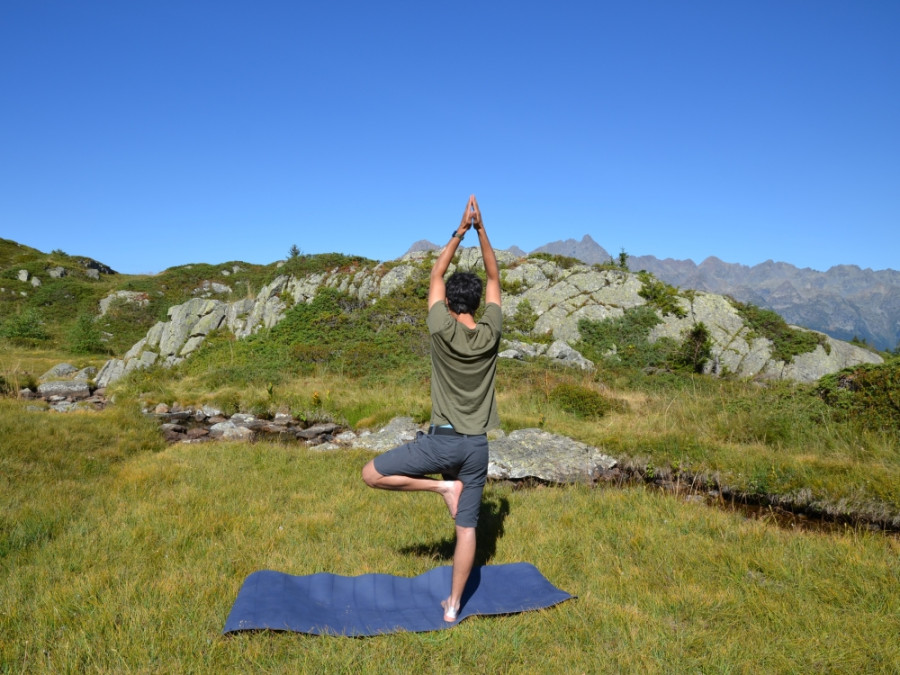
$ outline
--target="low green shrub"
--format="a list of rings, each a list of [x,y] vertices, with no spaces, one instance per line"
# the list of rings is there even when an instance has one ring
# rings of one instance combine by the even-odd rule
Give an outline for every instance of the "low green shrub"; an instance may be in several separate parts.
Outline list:
[[[867,364],[847,369],[825,376],[819,380],[816,390],[819,397],[834,410],[841,419],[852,420],[866,428],[879,431],[888,431],[897,432],[900,428],[900,361],[893,360],[883,364]]]
[[[103,353],[109,350],[101,338],[101,333],[95,322],[94,317],[88,314],[80,314],[68,334],[68,347],[74,354],[86,354]]]
[[[649,342],[649,334],[653,327],[662,321],[655,311],[648,304],[627,309],[622,316],[609,318],[599,321],[583,319],[577,324],[582,339],[576,347],[585,357],[595,362],[609,361],[631,367],[640,368],[665,366],[678,346],[670,339],[662,338],[653,343]]]
[[[45,327],[44,321],[40,313],[36,309],[28,307],[6,320],[0,328],[0,335],[20,344],[32,344],[49,340],[51,336]]]
[[[705,365],[711,356],[712,342],[709,331],[703,322],[699,322],[687,332],[673,359],[674,363],[677,367],[697,373],[702,373]]]
[[[531,304],[527,299],[523,299],[517,305],[515,313],[511,319],[507,319],[504,323],[504,334],[515,333],[523,335],[527,335],[534,329],[538,316]]]
[[[501,290],[505,293],[511,295],[517,295],[527,289],[527,284],[521,279],[516,279],[512,281],[508,281],[506,270],[502,270],[500,280]]]
[[[800,330],[790,327],[782,317],[773,311],[761,308],[749,303],[742,303],[733,299],[728,299],[741,317],[747,324],[754,336],[765,337],[773,342],[772,358],[789,363],[793,361],[794,356],[814,351],[818,345],[827,346],[827,339],[823,334]]]
[[[622,411],[622,405],[617,402],[611,400],[592,388],[572,383],[560,383],[549,392],[549,401],[563,410],[579,418],[598,418],[612,411]]]
[[[542,260],[554,263],[561,269],[569,269],[577,265],[583,265],[584,263],[580,260],[576,258],[557,254],[553,254],[545,252],[536,252],[528,255],[528,259]]]
[[[361,267],[367,265],[374,265],[375,261],[359,256],[336,253],[325,253],[321,254],[299,254],[288,259],[283,266],[276,270],[276,275],[292,275],[302,277],[311,274],[329,271],[336,268],[343,269],[348,269],[352,267]]]
[[[679,318],[685,318],[687,314],[677,301],[679,293],[677,288],[657,279],[649,272],[642,270],[637,275],[643,286],[638,294],[647,301],[648,305],[658,310],[664,315],[673,315]]]

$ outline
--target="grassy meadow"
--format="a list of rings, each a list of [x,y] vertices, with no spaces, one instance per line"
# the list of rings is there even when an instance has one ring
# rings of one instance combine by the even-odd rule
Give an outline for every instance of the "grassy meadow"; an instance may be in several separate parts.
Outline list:
[[[894,537],[849,528],[839,533],[793,532],[641,487],[616,488],[488,486],[479,533],[479,563],[531,561],[555,584],[579,597],[549,610],[505,617],[471,618],[449,631],[356,639],[261,632],[224,637],[219,632],[244,577],[264,567],[301,575],[321,571],[350,575],[374,572],[413,576],[450,560],[453,528],[441,500],[430,495],[386,493],[366,489],[358,477],[368,453],[328,452],[278,444],[213,444],[165,446],[145,419],[117,406],[100,413],[51,414],[25,411],[16,401],[0,402],[0,433],[16,442],[3,453],[3,581],[0,587],[0,660],[3,672],[859,672],[895,672],[899,665],[900,542]]]
[[[371,455],[363,452],[320,452],[297,445],[220,443],[165,445],[154,424],[139,413],[139,401],[152,402],[161,394],[185,399],[196,386],[189,374],[178,378],[151,372],[122,383],[114,405],[103,411],[60,414],[27,410],[24,401],[0,399],[2,542],[0,546],[0,671],[5,672],[736,672],[895,672],[900,666],[900,541],[896,536],[847,527],[836,532],[793,531],[641,486],[619,487],[490,485],[485,494],[479,537],[479,563],[533,562],[552,582],[579,597],[551,609],[514,616],[468,619],[450,631],[353,639],[269,633],[219,635],[242,580],[254,570],[268,568],[298,574],[326,571],[348,575],[376,572],[411,576],[451,561],[453,529],[442,502],[430,495],[377,492],[363,487],[358,472]],[[621,438],[618,450],[644,450],[661,467],[676,438],[698,437],[692,449],[721,442],[723,420],[698,428],[697,421],[721,405],[723,383],[640,391],[621,381],[613,391],[628,407],[590,420],[555,406],[552,393],[573,374],[510,363],[501,374],[501,402],[507,427],[539,426],[601,443]],[[314,415],[378,424],[397,414],[427,413],[427,387],[413,392],[417,371],[391,382],[312,374],[273,388],[227,390],[241,404],[270,397],[278,407],[299,406]],[[833,438],[833,449],[814,460],[823,466],[822,486],[844,486],[848,475],[869,473],[894,500],[896,462],[887,440],[871,440],[863,453]],[[711,471],[752,474],[756,456],[788,466],[807,467],[816,455],[808,450],[777,453],[756,438],[693,461]],[[740,447],[751,456],[738,462]]]
[[[155,424],[140,411],[157,403],[205,404],[265,416],[285,411],[306,422],[335,421],[356,429],[375,428],[402,414],[424,422],[430,416],[422,278],[366,306],[330,290],[291,310],[278,326],[242,341],[214,334],[196,354],[175,369],[137,371],[109,388],[114,404],[101,411],[48,412],[14,394],[58,362],[98,366],[141,326],[151,325],[202,276],[235,267],[189,266],[125,283],[157,299],[143,307],[123,307],[104,325],[115,337],[96,349],[74,349],[70,331],[113,282],[80,280],[92,299],[68,310],[9,295],[0,320],[0,486],[0,673],[285,672],[900,673],[900,541],[895,533],[844,525],[820,530],[780,527],[774,517],[751,518],[645,484],[556,486],[496,483],[486,488],[478,537],[479,564],[529,561],[576,599],[546,610],[504,617],[470,618],[448,631],[356,639],[262,632],[223,637],[220,632],[243,579],[254,570],[355,575],[374,572],[411,576],[451,561],[453,528],[442,501],[433,495],[378,492],[365,487],[358,474],[371,455],[360,451],[324,452],[298,444],[214,443],[166,445]],[[881,524],[900,515],[900,361],[805,385],[706,377],[673,367],[644,368],[603,360],[592,374],[534,362],[500,361],[498,395],[504,431],[535,426],[601,447],[639,475],[718,486],[761,499],[783,499]],[[290,263],[299,272],[315,270],[315,264],[363,264],[337,255],[318,262],[302,256]],[[4,276],[27,264],[43,270],[36,253],[1,248],[16,257]],[[244,266],[245,283],[257,288],[277,270]],[[43,337],[27,334],[29,312],[47,322]],[[46,284],[65,297],[65,279]]]

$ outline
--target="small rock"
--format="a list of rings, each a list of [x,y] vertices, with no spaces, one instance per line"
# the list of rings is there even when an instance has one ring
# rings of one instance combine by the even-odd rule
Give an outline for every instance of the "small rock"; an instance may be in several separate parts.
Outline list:
[[[160,403],[154,408],[153,412],[156,414],[161,415],[169,414],[170,410],[169,406],[164,403]]]
[[[92,379],[97,375],[98,371],[97,367],[89,366],[77,372],[73,378],[77,381],[88,381]]]
[[[78,369],[68,363],[59,363],[39,377],[40,381],[51,380],[55,380],[61,378],[65,378],[78,372]]]
[[[185,434],[178,432],[174,430],[164,430],[163,435],[166,441],[171,442],[178,442],[186,438]]]
[[[338,425],[333,423],[325,423],[323,424],[315,425],[306,429],[298,430],[295,437],[309,440],[328,434],[330,434],[338,428]]]
[[[183,425],[172,423],[164,423],[159,427],[164,431],[173,431],[179,433],[187,433],[187,428]]]

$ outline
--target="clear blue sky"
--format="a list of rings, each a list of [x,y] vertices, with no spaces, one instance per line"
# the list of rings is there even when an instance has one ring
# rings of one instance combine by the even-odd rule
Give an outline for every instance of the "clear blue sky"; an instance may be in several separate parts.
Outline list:
[[[547,242],[590,235],[609,251],[701,261],[709,255],[750,265],[772,259],[822,271],[838,263],[900,270],[900,3],[895,0],[710,0],[406,2],[172,0],[4,0],[0,10],[0,236],[46,251],[58,249],[95,258],[124,273],[152,272],[188,262],[271,262],[284,257],[293,243],[306,253],[340,252],[384,260],[401,256],[416,239],[445,243],[472,191],[478,196],[494,246],[533,249]]]

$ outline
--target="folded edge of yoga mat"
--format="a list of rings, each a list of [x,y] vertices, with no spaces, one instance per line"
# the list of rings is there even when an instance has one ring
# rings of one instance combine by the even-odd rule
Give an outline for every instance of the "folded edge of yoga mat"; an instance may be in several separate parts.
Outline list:
[[[413,632],[433,631],[451,627],[456,624],[443,621],[443,611],[440,604],[449,594],[452,567],[442,566],[412,578],[373,574],[350,577],[324,573],[296,576],[270,570],[255,571],[245,579],[227,619],[222,633],[263,629],[318,634],[365,636],[404,631]],[[549,607],[574,597],[554,586],[529,562],[474,567],[463,595],[459,621],[469,616],[508,614]]]

